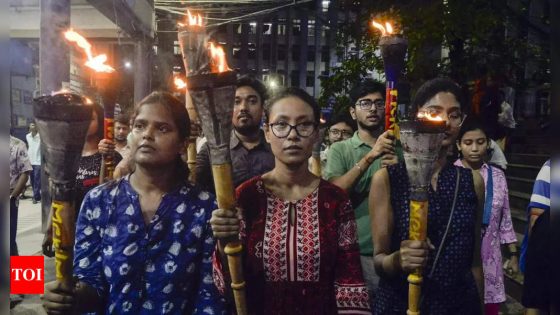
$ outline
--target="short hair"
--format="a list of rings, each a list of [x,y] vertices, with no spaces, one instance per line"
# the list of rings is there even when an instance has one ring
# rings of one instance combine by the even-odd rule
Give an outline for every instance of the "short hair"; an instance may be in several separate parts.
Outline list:
[[[380,93],[385,98],[385,86],[381,82],[371,79],[364,79],[352,88],[349,94],[351,103],[350,106],[355,107],[356,102],[361,98],[369,94]]]
[[[253,88],[259,95],[261,100],[261,104],[264,106],[266,100],[267,100],[268,96],[267,89],[265,85],[259,80],[253,77],[246,75],[238,78],[236,84],[236,88],[241,88],[239,87],[247,86]]]
[[[457,83],[452,80],[448,78],[434,78],[422,84],[417,91],[412,101],[413,107],[415,109],[419,109],[427,102],[437,94],[441,92],[447,92],[453,94],[460,106],[463,111],[466,104],[465,105],[463,94],[461,88]]]
[[[356,124],[349,114],[347,110],[343,112],[338,114],[332,117],[329,121],[327,126],[330,128],[334,125],[338,124],[339,123],[344,123],[351,127],[354,130],[356,130]]]
[[[270,113],[274,104],[280,100],[289,97],[297,97],[303,101],[311,107],[313,111],[314,119],[315,123],[320,124],[320,108],[318,104],[315,99],[302,89],[295,87],[289,87],[282,90],[277,93],[269,100],[267,102],[264,109],[265,117],[265,122],[269,122],[270,117]]]
[[[488,146],[490,145],[491,140],[485,127],[481,120],[473,116],[468,116],[462,124],[456,141],[459,145],[463,137],[466,133],[472,131],[479,130],[483,132],[487,140]],[[494,150],[490,146],[487,150],[486,154],[488,157],[492,156]],[[463,158],[463,155],[461,151],[457,151],[460,158]]]
[[[462,124],[460,130],[458,134],[457,141],[460,142],[464,135],[468,132],[476,130],[481,130],[485,135],[488,141],[489,140],[490,140],[486,129],[483,123],[477,118],[473,116],[468,116]]]
[[[123,113],[116,115],[115,118],[114,122],[117,123],[117,122],[122,124],[129,125],[130,123],[130,117],[127,115]]]

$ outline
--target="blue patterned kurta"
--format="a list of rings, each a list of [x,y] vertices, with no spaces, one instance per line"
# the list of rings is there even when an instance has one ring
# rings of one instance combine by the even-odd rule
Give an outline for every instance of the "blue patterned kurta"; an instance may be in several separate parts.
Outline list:
[[[224,314],[224,301],[217,291],[212,279],[212,255],[215,245],[209,223],[212,210],[217,208],[214,198],[208,193],[185,183],[164,196],[150,224],[146,225],[140,208],[139,197],[130,184],[127,176],[115,182],[111,182],[93,189],[87,194],[82,205],[77,222],[74,264],[74,273],[80,280],[95,288],[106,301],[100,308],[99,313],[116,314]]]

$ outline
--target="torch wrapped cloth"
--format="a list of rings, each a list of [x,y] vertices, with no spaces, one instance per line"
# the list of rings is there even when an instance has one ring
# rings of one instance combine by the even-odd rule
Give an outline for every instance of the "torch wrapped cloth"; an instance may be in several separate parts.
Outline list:
[[[189,92],[201,122],[202,129],[206,137],[210,152],[213,177],[218,204],[221,209],[235,209],[235,199],[231,165],[230,148],[230,138],[232,130],[233,103],[235,96],[236,84],[236,76],[233,71],[226,72],[202,74],[189,77]],[[246,307],[245,284],[244,280],[241,256],[243,249],[241,242],[236,239],[226,243],[225,252],[228,257],[228,262],[235,302],[238,315],[247,314]]]
[[[67,93],[50,96],[43,96],[35,99],[34,114],[44,150],[44,165],[46,173],[49,174],[52,199],[52,218],[53,244],[55,251],[55,265],[56,277],[65,289],[73,289],[72,268],[76,213],[74,201],[75,197],[75,183],[80,159],[92,113],[92,108],[86,105],[84,99],[79,95]]]
[[[386,79],[385,113],[385,130],[391,130],[396,131],[396,116],[398,93],[396,86],[397,82],[401,76],[404,68],[408,42],[405,38],[394,35],[382,36],[379,43],[383,60]]]
[[[407,173],[409,179],[410,187],[409,239],[414,240],[425,241],[427,236],[428,194],[435,163],[439,155],[442,141],[445,135],[445,121],[414,120],[400,123],[400,140],[402,144]],[[419,315],[421,291],[421,284],[423,280],[422,269],[420,267],[408,276],[409,288],[408,306],[407,315]]]
[[[200,72],[208,71],[210,59],[207,53],[207,37],[205,28],[195,23],[191,25],[183,25],[179,28],[178,37],[179,43],[181,50],[184,66],[187,76],[191,76]],[[190,181],[195,181],[196,155],[196,138],[200,135],[198,134],[199,124],[199,118],[188,89],[185,92],[185,102],[191,125],[191,134],[187,146],[187,162],[190,172]]]

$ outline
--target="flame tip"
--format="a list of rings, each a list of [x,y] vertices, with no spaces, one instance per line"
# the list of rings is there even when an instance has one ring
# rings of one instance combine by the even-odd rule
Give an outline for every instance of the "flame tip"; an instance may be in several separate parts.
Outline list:
[[[71,42],[75,42],[77,46],[83,50],[86,55],[87,59],[85,65],[91,68],[97,72],[101,72],[110,73],[115,71],[115,69],[105,63],[107,60],[107,55],[103,54],[97,56],[93,56],[92,46],[87,40],[87,39],[80,34],[76,32],[71,28],[65,32],[64,31],[64,35],[67,40]]]

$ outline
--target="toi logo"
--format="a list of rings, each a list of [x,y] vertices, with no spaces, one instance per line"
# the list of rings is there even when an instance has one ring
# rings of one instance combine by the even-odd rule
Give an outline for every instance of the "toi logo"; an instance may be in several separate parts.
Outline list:
[[[41,256],[12,256],[10,259],[10,294],[44,294],[44,258]]]

